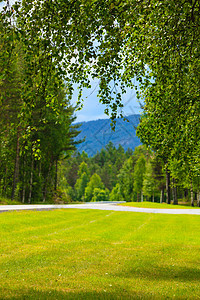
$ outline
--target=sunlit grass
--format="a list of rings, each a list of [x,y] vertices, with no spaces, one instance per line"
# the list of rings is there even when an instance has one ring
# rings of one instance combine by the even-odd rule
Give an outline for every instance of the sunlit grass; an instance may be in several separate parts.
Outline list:
[[[153,202],[146,201],[142,202],[129,202],[121,204],[120,205],[133,207],[150,208],[170,209],[199,209],[199,207],[193,207],[188,205],[182,204],[176,205],[164,203],[159,203]]]
[[[200,237],[199,233],[200,223],[199,216],[177,215],[165,215],[124,212],[119,212],[92,210],[70,210],[39,211],[37,212],[29,211],[0,213],[0,299],[164,299],[168,298],[185,299],[198,299],[200,295],[199,283],[200,277]]]

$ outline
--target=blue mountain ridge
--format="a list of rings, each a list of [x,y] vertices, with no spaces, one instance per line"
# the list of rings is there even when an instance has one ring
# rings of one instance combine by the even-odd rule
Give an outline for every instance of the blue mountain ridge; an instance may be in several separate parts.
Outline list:
[[[127,116],[128,122],[120,118],[116,120],[115,132],[111,129],[111,119],[101,119],[92,121],[77,123],[78,124],[82,124],[80,128],[81,132],[76,138],[75,141],[77,141],[85,138],[85,141],[77,145],[77,151],[81,152],[84,151],[90,156],[94,155],[103,148],[111,141],[117,149],[120,143],[125,150],[125,151],[129,148],[134,149],[141,144],[140,139],[136,135],[136,128],[139,123],[140,115],[138,114]]]

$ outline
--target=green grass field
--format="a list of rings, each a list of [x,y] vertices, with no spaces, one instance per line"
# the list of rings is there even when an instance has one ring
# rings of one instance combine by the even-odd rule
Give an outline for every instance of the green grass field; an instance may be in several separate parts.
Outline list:
[[[200,294],[199,284],[200,280],[200,216],[152,214],[90,210],[71,210],[6,212],[0,214],[0,299],[148,299],[200,299]]]
[[[145,201],[143,202],[129,202],[121,204],[120,205],[133,207],[150,208],[168,209],[200,209],[199,207],[193,207],[188,204],[189,205],[182,204],[176,205],[163,203],[159,203],[153,202]]]

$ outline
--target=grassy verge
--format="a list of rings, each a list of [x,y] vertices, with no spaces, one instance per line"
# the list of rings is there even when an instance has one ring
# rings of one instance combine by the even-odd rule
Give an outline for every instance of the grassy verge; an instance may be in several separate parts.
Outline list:
[[[28,205],[27,203],[23,203],[19,201],[13,200],[6,198],[0,197],[0,205]],[[33,204],[41,205],[58,204],[83,204],[83,202],[73,201],[75,202],[61,202],[63,201],[57,202],[51,201],[45,202],[40,201],[32,203]]]
[[[142,202],[129,202],[121,204],[120,205],[133,207],[150,208],[170,209],[199,209],[199,207],[192,207],[188,205],[183,204],[175,205],[171,204],[161,203],[151,202],[146,201]]]
[[[21,202],[13,200],[6,198],[0,197],[0,205],[18,205],[23,204]]]
[[[200,277],[200,237],[199,233],[200,223],[199,216],[144,214],[125,212],[113,212],[93,210],[57,210],[37,212],[30,211],[0,213],[0,299],[164,299],[168,298],[185,299],[196,299],[200,297],[199,281]]]

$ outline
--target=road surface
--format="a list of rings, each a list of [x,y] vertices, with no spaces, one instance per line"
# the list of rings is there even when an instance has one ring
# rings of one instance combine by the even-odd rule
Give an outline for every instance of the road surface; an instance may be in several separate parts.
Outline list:
[[[41,210],[62,209],[90,209],[103,210],[114,211],[135,212],[149,213],[170,214],[185,214],[196,215],[200,215],[200,209],[158,209],[146,208],[142,208],[123,206],[117,205],[120,203],[118,202],[110,202],[108,203],[92,203],[76,204],[54,205],[21,205],[1,205],[0,208],[0,212],[10,211],[27,210]]]

